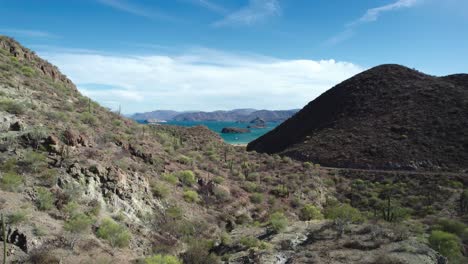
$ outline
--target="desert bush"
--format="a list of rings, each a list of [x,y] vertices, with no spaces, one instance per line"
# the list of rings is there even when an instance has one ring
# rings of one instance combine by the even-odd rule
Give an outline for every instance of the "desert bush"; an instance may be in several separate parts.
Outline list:
[[[36,71],[32,68],[28,66],[22,66],[21,69],[21,71],[25,76],[30,77],[34,76],[35,72]]]
[[[433,229],[442,231],[454,234],[460,237],[465,233],[468,227],[468,226],[461,222],[453,219],[440,219],[435,226],[432,227]]]
[[[150,185],[151,185],[151,189],[154,196],[160,198],[166,198],[170,191],[168,187],[162,182],[152,181]]]
[[[11,114],[17,115],[21,115],[25,113],[26,111],[26,107],[24,104],[14,100],[8,99],[0,99],[0,109],[1,111],[5,111]]]
[[[193,159],[184,155],[180,155],[177,160],[179,163],[187,165],[191,165],[193,163]]]
[[[182,171],[178,171],[176,175],[178,178],[184,185],[191,186],[196,183],[196,178],[194,173],[190,170],[186,170]]]
[[[281,184],[277,186],[270,192],[277,197],[288,197],[289,195],[289,191],[288,187],[283,184]]]
[[[64,206],[62,210],[66,215],[69,219],[70,218],[74,216],[79,213],[79,204],[77,202],[73,201],[71,201]]]
[[[31,144],[34,149],[38,149],[42,141],[47,137],[48,131],[43,127],[35,127],[27,133],[27,137],[30,144]]]
[[[220,176],[218,176],[214,178],[213,181],[217,184],[221,184],[223,183],[225,179],[222,177]]]
[[[258,189],[258,185],[256,183],[250,182],[245,182],[242,186],[242,188],[246,191],[250,193],[256,192]]]
[[[240,244],[247,248],[253,248],[257,247],[260,243],[260,242],[256,237],[250,236],[245,236],[241,238],[239,242],[240,242]]]
[[[272,214],[271,215],[269,219],[269,225],[274,232],[277,233],[281,232],[282,231],[286,228],[288,224],[288,220],[284,213],[280,212],[276,212]]]
[[[54,204],[55,199],[53,194],[47,189],[43,187],[39,187],[38,186],[37,191],[36,205],[38,209],[44,211],[52,209]]]
[[[182,264],[182,263],[176,256],[158,254],[144,259],[144,263],[147,264]]]
[[[431,234],[429,238],[429,243],[432,248],[440,253],[451,261],[455,261],[463,257],[461,251],[462,249],[461,244],[459,239],[456,235],[442,231],[434,230]]]
[[[109,218],[104,218],[102,222],[97,231],[97,236],[102,239],[107,240],[112,247],[117,247],[121,248],[126,247],[129,245],[131,237],[130,233],[127,228],[117,223]]]
[[[10,225],[15,225],[24,222],[28,220],[28,216],[26,212],[24,211],[18,211],[8,215],[7,218],[7,223]]]
[[[209,252],[212,246],[212,242],[205,240],[191,239],[189,243],[187,250],[183,253],[181,257],[184,264],[212,264],[221,263],[218,257],[212,253]]]
[[[264,197],[262,193],[254,193],[250,195],[250,201],[253,203],[262,203],[264,199]]]
[[[177,176],[173,174],[170,173],[166,173],[162,175],[161,178],[166,181],[170,183],[175,185],[176,184],[180,181],[179,180]]]
[[[231,195],[230,195],[229,191],[227,191],[221,188],[217,187],[216,186],[213,190],[213,192],[217,200],[221,202],[225,202],[230,200],[231,199]]]
[[[83,112],[82,114],[81,112],[80,118],[81,122],[92,126],[97,125],[97,118],[91,113],[87,112]]]
[[[64,229],[69,232],[77,234],[78,233],[85,233],[89,231],[90,230],[90,226],[93,224],[94,220],[90,217],[82,213],[75,213],[70,219],[66,221],[64,225]]]
[[[7,191],[14,192],[18,191],[20,187],[23,182],[23,178],[15,172],[6,172],[8,173],[4,173],[0,181],[0,186],[3,190]]]
[[[319,209],[315,206],[311,204],[306,204],[301,210],[301,214],[300,216],[301,220],[305,220],[305,221],[318,219],[323,219],[323,216]]]
[[[27,172],[31,172],[35,173],[39,171],[44,169],[47,165],[47,157],[42,153],[36,152],[31,150],[24,152],[24,157],[20,161],[21,169]]]
[[[326,208],[325,213],[325,218],[334,220],[336,226],[338,230],[340,236],[343,234],[348,224],[356,222],[362,221],[364,218],[361,213],[358,209],[354,208],[348,204],[337,204]]]
[[[43,186],[49,187],[53,186],[57,183],[58,175],[58,171],[54,169],[46,169],[41,172],[40,176],[39,176],[41,180],[40,183]]]
[[[184,190],[183,196],[184,200],[188,202],[195,203],[199,202],[200,200],[198,193],[192,190],[186,190],[185,192]]]

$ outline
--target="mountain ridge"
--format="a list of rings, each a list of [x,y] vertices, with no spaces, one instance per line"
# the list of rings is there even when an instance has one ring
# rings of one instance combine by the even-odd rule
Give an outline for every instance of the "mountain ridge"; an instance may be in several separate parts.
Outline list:
[[[260,110],[247,108],[245,109],[221,110],[211,111],[188,111],[182,112],[163,110],[159,110],[143,113],[138,113],[131,115],[131,118],[135,120],[140,120],[155,119],[169,121],[215,121],[238,122],[249,122],[257,117],[269,122],[281,122],[287,119],[296,113],[299,109],[285,110]]]

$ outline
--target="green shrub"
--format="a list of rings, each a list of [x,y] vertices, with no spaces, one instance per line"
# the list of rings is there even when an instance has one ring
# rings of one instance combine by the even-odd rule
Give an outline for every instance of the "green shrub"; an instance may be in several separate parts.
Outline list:
[[[189,165],[193,163],[193,160],[191,158],[184,155],[180,155],[178,158],[178,161],[179,163]]]
[[[35,74],[35,70],[32,68],[28,66],[22,66],[21,68],[21,72],[26,76],[31,77]]]
[[[7,216],[7,223],[11,225],[13,225],[18,224],[27,220],[28,218],[28,216],[26,212],[22,211],[17,211]]]
[[[288,197],[289,195],[289,191],[288,187],[282,184],[275,187],[271,192],[274,195],[278,197]]]
[[[274,232],[278,233],[282,231],[286,228],[288,224],[288,220],[286,216],[281,212],[275,212],[270,216],[269,223],[270,226]]]
[[[15,172],[8,172],[4,174],[3,175],[0,181],[0,185],[3,190],[7,191],[14,192],[18,191],[20,186],[23,182],[23,178]]]
[[[18,102],[14,100],[8,99],[0,99],[0,109],[1,111],[5,111],[11,114],[17,115],[21,115],[25,113],[26,111],[26,106],[22,103]]]
[[[258,187],[256,183],[252,182],[245,182],[242,187],[245,190],[250,193],[256,192],[258,189]]]
[[[250,201],[253,203],[257,203],[255,204],[262,203],[264,199],[264,197],[262,193],[261,193],[254,193],[250,195]]]
[[[81,112],[80,118],[81,122],[85,123],[86,124],[91,125],[93,126],[97,124],[97,120],[95,116],[91,113],[87,112],[83,112],[82,114]]]
[[[67,221],[65,222],[64,227],[65,230],[72,233],[84,233],[88,231],[89,231],[91,225],[93,224],[94,220],[90,217],[82,213],[77,213]]]
[[[174,185],[178,183],[179,181],[179,180],[176,175],[170,173],[166,173],[162,175],[162,179]]]
[[[254,248],[258,246],[260,242],[256,237],[250,236],[245,236],[240,239],[240,244],[241,244],[245,247],[251,249],[249,248]]]
[[[346,226],[351,223],[358,222],[364,220],[364,218],[361,213],[358,209],[354,208],[348,204],[337,204],[326,208],[325,213],[325,218],[334,220],[334,221],[339,233],[338,234],[340,237],[344,233]]]
[[[108,241],[112,247],[118,247],[122,248],[128,246],[130,242],[131,236],[127,228],[117,223],[109,218],[104,218],[102,222],[97,231],[97,236]]]
[[[63,211],[68,217],[72,217],[78,214],[79,210],[79,204],[73,201],[72,201],[68,203],[63,207]]]
[[[461,249],[462,250],[461,244],[459,238],[453,234],[442,231],[436,230],[431,232],[429,239],[429,243],[432,248],[440,253],[451,261],[456,260],[462,257]]]
[[[192,190],[186,190],[185,192],[184,190],[183,196],[184,200],[188,202],[195,203],[200,201],[200,199],[197,192],[196,192]]]
[[[37,195],[36,204],[38,208],[38,209],[43,211],[52,209],[53,205],[54,205],[55,199],[54,195],[47,189],[42,187],[38,187],[37,190]]]
[[[223,183],[225,179],[222,177],[220,176],[218,176],[214,178],[213,181],[217,184],[221,184]]]
[[[456,235],[460,237],[465,231],[468,227],[468,226],[461,222],[456,220],[448,219],[442,219],[437,222],[437,225],[432,228],[435,229],[451,233]]]
[[[47,158],[44,154],[33,151],[26,151],[23,158],[20,162],[21,166],[22,164],[22,169],[28,172],[32,172],[35,173],[45,169],[47,165]]]
[[[158,254],[144,259],[144,263],[147,264],[182,264],[182,263],[177,257],[169,255],[164,255]]]
[[[307,221],[309,220],[313,220],[317,219],[318,220],[323,219],[323,216],[319,209],[315,206],[311,204],[306,204],[301,210],[301,214],[300,216],[301,220]]]
[[[192,171],[188,170],[183,170],[185,171],[180,171],[176,174],[179,179],[184,185],[191,186],[196,183],[196,180],[195,175]]]
[[[151,189],[154,196],[160,198],[166,198],[170,191],[168,187],[164,183],[160,182],[153,181],[152,183],[151,181]]]
[[[218,201],[223,202],[229,201],[231,199],[231,195],[230,195],[229,191],[227,191],[221,188],[216,186],[213,190],[214,195]]]

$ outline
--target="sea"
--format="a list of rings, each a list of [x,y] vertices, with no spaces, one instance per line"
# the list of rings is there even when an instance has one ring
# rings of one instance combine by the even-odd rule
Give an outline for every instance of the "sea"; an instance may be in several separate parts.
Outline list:
[[[251,133],[231,134],[225,134],[221,133],[221,130],[226,127],[231,127],[246,128],[250,123],[229,122],[211,121],[168,121],[160,124],[168,125],[172,125],[189,127],[201,125],[208,127],[211,130],[219,134],[224,140],[226,142],[230,144],[238,144],[240,145],[247,144],[270,131],[280,124],[280,122],[267,122],[265,128],[251,128]]]

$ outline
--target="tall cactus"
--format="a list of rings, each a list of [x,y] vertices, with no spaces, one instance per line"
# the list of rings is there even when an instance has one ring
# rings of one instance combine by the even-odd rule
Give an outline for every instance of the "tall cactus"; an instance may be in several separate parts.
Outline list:
[[[1,216],[2,227],[3,245],[3,250],[4,248],[3,255],[3,264],[6,264],[7,254],[7,236],[5,220],[3,214]]]

